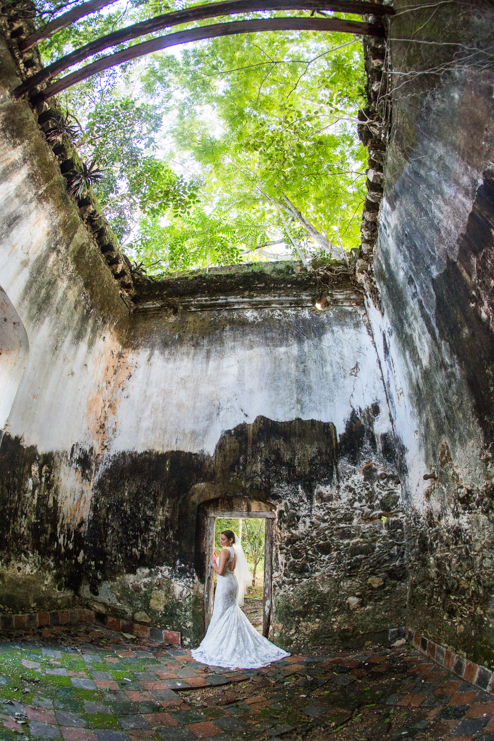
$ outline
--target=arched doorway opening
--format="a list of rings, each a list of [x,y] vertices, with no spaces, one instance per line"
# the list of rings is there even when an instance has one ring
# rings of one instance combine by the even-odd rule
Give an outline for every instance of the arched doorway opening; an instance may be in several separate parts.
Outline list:
[[[210,555],[214,548],[215,524],[217,519],[231,519],[236,520],[261,519],[264,523],[264,555],[262,613],[262,635],[268,638],[270,628],[273,596],[272,591],[272,572],[274,524],[276,515],[271,506],[265,502],[248,499],[244,497],[226,497],[209,501],[199,508],[199,522],[201,526],[202,534],[201,540],[203,545],[201,556],[204,560],[204,630],[206,631],[212,615],[214,592],[214,574],[210,561]]]
[[[8,419],[15,396],[26,366],[29,349],[28,338],[22,322],[15,308],[4,290],[0,286],[0,444],[3,434],[5,425]]]

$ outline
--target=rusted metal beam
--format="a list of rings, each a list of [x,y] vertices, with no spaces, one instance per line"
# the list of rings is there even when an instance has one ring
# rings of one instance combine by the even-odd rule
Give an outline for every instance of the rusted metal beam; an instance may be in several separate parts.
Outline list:
[[[95,50],[99,51],[108,47],[170,26],[211,17],[242,12],[253,12],[263,10],[290,9],[323,9],[329,11],[348,13],[360,15],[371,14],[380,16],[395,14],[391,6],[368,2],[368,0],[326,0],[322,2],[314,0],[303,3],[296,2],[266,3],[261,4],[248,0],[234,0],[198,6],[154,17],[120,30],[102,38],[113,37],[117,39]],[[118,0],[92,0],[76,7],[55,19],[34,32],[19,44],[20,51],[26,51],[41,41],[86,16],[117,1]],[[217,12],[206,14],[209,8],[215,8]],[[238,6],[230,10],[230,6]],[[174,21],[174,17],[180,20]]]
[[[55,33],[70,25],[80,19],[101,9],[102,8],[115,3],[118,0],[91,0],[75,7],[46,24],[32,33],[25,39],[18,44],[21,51],[25,51],[31,48],[42,40],[48,38]]]
[[[346,33],[381,37],[385,35],[383,27],[377,24],[329,18],[273,18],[223,23],[189,29],[147,41],[102,58],[62,78],[49,86],[34,97],[41,102],[98,73],[126,62],[166,48],[199,40],[237,34],[284,30],[305,30]],[[20,87],[13,92],[16,97],[23,95]]]
[[[26,81],[17,89],[16,94],[21,95],[50,80],[72,65],[78,64],[93,55],[111,47],[145,35],[184,23],[195,22],[209,18],[240,13],[263,11],[302,10],[320,11],[327,10],[360,14],[389,15],[395,12],[390,6],[352,0],[225,0],[221,2],[211,3],[165,14],[127,27],[101,37],[77,49],[41,70]],[[22,49],[28,48],[27,40],[21,45]]]

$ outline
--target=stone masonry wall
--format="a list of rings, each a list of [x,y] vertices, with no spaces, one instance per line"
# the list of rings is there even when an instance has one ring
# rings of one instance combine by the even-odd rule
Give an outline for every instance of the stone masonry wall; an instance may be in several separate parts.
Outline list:
[[[122,360],[131,371],[117,390],[119,421],[95,485],[85,545],[85,579],[83,589],[92,609],[114,613],[128,618],[137,613],[151,622],[173,630],[180,626],[186,640],[199,639],[203,630],[203,585],[205,556],[198,526],[198,507],[214,498],[238,496],[268,503],[278,515],[275,540],[274,621],[281,640],[291,644],[302,613],[306,615],[307,585],[320,595],[313,622],[296,636],[314,644],[345,642],[348,626],[356,644],[404,623],[404,568],[398,533],[391,530],[386,518],[397,524],[399,489],[397,482],[393,438],[372,342],[356,297],[348,286],[328,310],[319,313],[311,305],[285,309],[286,296],[271,295],[268,308],[239,310],[240,296],[229,299],[238,308],[194,311],[192,304],[173,313],[166,308],[140,311],[133,318]],[[314,533],[319,541],[335,541],[332,555],[318,553],[318,564],[308,561],[310,573],[305,573],[299,541],[305,530]],[[354,543],[333,536],[343,521],[356,524]],[[331,622],[343,608],[346,618],[343,632]],[[350,613],[346,599],[357,591],[361,599]],[[329,502],[333,497],[346,499],[346,521],[340,507]],[[367,582],[374,575],[376,589]]]
[[[22,367],[8,359],[11,353],[0,354],[0,363],[10,378],[3,378],[3,388],[9,389],[11,369],[15,371],[15,386],[8,393],[8,408],[2,404],[2,438],[0,452],[0,504],[1,522],[0,611],[43,607],[47,610],[72,603],[79,585],[80,525],[87,516],[95,464],[105,449],[106,417],[112,415],[109,390],[119,352],[123,321],[128,314],[112,275],[82,224],[76,206],[69,196],[54,156],[40,133],[32,112],[26,102],[10,100],[8,92],[20,82],[7,48],[0,39],[0,280],[1,296],[0,311],[3,327],[9,327],[9,343],[18,337]]]
[[[203,585],[205,557],[198,512],[209,500],[239,496],[268,504],[276,513],[273,623],[280,642],[312,645],[365,643],[404,623],[404,572],[400,538],[399,484],[396,479],[395,446],[379,364],[360,295],[348,277],[333,276],[324,311],[314,308],[321,287],[316,276],[297,265],[208,274],[190,282],[196,289],[179,293],[187,281],[137,286],[132,313],[69,193],[54,155],[39,130],[33,111],[24,101],[11,102],[8,93],[18,82],[12,60],[5,46],[0,47],[0,144],[1,150],[0,285],[21,324],[24,370],[6,417],[0,451],[0,612],[14,614],[79,607],[181,632],[187,642],[199,640],[204,628]]]
[[[374,275],[379,289],[380,309],[369,302],[368,309],[383,370],[395,430],[404,449],[401,466],[406,512],[407,558],[409,569],[408,625],[421,634],[478,663],[494,668],[494,625],[491,605],[494,595],[492,450],[494,346],[492,301],[494,193],[492,167],[494,153],[492,48],[494,13],[491,5],[478,3],[424,3],[412,10],[399,1],[390,26],[390,60],[393,122],[385,169],[385,189]]]

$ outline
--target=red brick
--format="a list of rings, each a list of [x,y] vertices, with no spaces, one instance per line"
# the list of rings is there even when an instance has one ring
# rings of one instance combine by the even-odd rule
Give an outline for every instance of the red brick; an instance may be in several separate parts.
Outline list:
[[[8,716],[0,715],[0,724],[5,728],[17,734],[21,733],[21,726],[17,724],[14,718]]]
[[[39,627],[48,627],[50,624],[50,616],[48,612],[42,611],[38,613],[38,623]]]
[[[427,649],[427,653],[430,657],[434,659],[435,655],[436,647],[436,643],[430,640],[428,642]]]
[[[168,671],[159,671],[154,673],[156,673],[156,674],[159,678],[164,680],[169,679],[174,679],[178,678],[176,672]]]
[[[210,721],[204,721],[204,722],[189,724],[185,726],[186,728],[198,738],[207,738],[218,735],[222,733],[221,729],[212,722]]]
[[[27,615],[14,615],[14,628],[17,629],[27,629]]]
[[[459,722],[458,720],[444,720],[440,722],[439,730],[445,735],[452,734]],[[443,741],[442,734],[440,737],[441,741]],[[470,741],[470,736],[468,740]]]
[[[125,693],[129,699],[136,702],[147,701],[151,701],[155,698],[148,692],[144,691],[138,691],[128,690],[130,691],[125,691]]]
[[[383,656],[373,656],[369,658],[369,663],[379,663],[386,662],[387,657]],[[344,665],[347,666],[347,664],[345,661]]]
[[[484,729],[483,730],[485,733],[490,732],[494,732],[494,718],[491,718]]]
[[[54,712],[52,710],[44,709],[33,706],[26,706],[25,712],[27,716],[30,721],[36,721],[51,724],[55,724],[57,723]]]
[[[422,638],[421,634],[415,632],[413,640],[413,645],[418,649],[420,649],[421,645],[421,638]]]
[[[150,630],[148,626],[139,624],[134,622],[132,633],[136,636],[142,639],[148,639]]]
[[[179,632],[167,630],[163,630],[163,641],[171,644],[180,646],[181,642],[181,635]]]
[[[409,707],[418,707],[423,703],[426,698],[425,694],[421,694],[417,693],[412,695],[410,700]]]
[[[368,671],[364,669],[352,669],[350,673],[358,679],[359,679],[367,675]]]
[[[120,650],[116,651],[117,656],[121,657],[122,658],[134,658],[136,655],[134,651],[129,650],[123,651]]]
[[[494,702],[489,703],[475,703],[471,705],[467,712],[465,717],[469,717],[474,718],[490,716],[494,713]]]
[[[445,654],[444,665],[448,670],[452,670],[456,658],[455,654],[451,651],[450,650],[446,650]]]
[[[264,701],[267,699],[263,696],[259,695],[258,696],[254,696],[246,699],[244,701],[245,704],[249,705]]]
[[[224,676],[228,678],[232,683],[241,682],[249,679],[249,677],[240,673],[228,674],[224,673],[226,674]]]
[[[437,686],[435,690],[434,689],[434,694],[439,695],[453,694],[457,691],[461,684],[461,681],[448,681],[450,682],[445,682]]]
[[[63,735],[64,741],[97,741],[96,734],[91,731],[87,729],[79,728],[65,727],[61,727],[60,729]]]
[[[410,672],[416,674],[421,673],[426,673],[430,671],[433,667],[435,665],[431,664],[425,664],[421,663],[423,664],[417,664]]]
[[[298,664],[292,664],[292,665],[283,669],[283,674],[287,676],[294,674],[301,671],[305,669],[304,665]],[[268,671],[272,670],[272,668],[268,667],[267,668]]]
[[[59,624],[62,625],[69,624],[70,620],[70,614],[68,610],[59,610],[58,612],[58,616]]]
[[[167,689],[169,685],[163,681],[142,681],[141,683],[142,687],[146,690],[158,690]]]
[[[438,680],[442,680],[443,678],[447,676],[447,672],[443,671],[432,671],[424,675],[424,681],[429,682],[437,682]]]
[[[478,665],[468,660],[467,659],[464,673],[463,671],[463,676],[465,680],[471,683],[474,683],[478,672]]]
[[[107,616],[106,622],[107,626],[108,629],[116,631],[120,631],[121,629],[121,622],[119,618],[118,618]]]
[[[451,705],[470,705],[475,699],[477,695],[477,691],[472,691],[470,692],[456,692],[451,698],[448,704]]]
[[[437,706],[430,710],[427,714],[427,719],[431,721],[435,719],[438,714],[443,710],[443,706]]]
[[[112,680],[93,680],[97,688],[106,688],[110,690],[119,690],[120,688],[117,682]]]
[[[153,726],[174,726],[178,725],[178,721],[174,718],[169,713],[163,712],[156,712],[158,713],[146,714],[143,717]]]
[[[412,695],[408,694],[406,695],[405,695],[397,702],[397,706],[403,707],[407,707],[411,704]]]
[[[95,612],[90,610],[81,610],[81,621],[83,622],[90,623],[94,623],[95,619]]]
[[[197,688],[200,687],[205,687],[209,686],[209,684],[206,679],[205,677],[193,677],[191,678],[185,678],[184,680],[189,686]]]

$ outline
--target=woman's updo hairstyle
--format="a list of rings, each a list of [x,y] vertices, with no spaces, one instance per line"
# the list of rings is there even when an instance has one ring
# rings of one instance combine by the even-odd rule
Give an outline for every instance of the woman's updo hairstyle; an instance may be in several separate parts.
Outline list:
[[[235,537],[235,533],[233,531],[229,530],[226,530],[221,532],[221,535],[225,535],[228,540],[230,541],[234,541]]]

